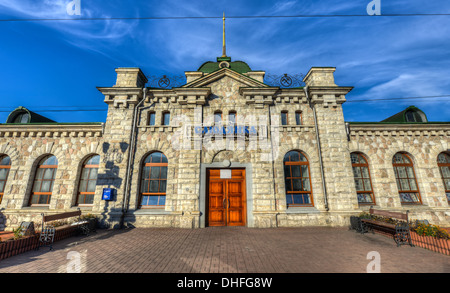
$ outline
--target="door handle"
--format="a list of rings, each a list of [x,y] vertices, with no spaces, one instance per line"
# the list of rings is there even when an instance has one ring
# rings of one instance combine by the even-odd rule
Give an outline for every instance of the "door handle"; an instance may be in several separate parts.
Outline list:
[[[230,208],[230,200],[228,198],[224,198],[223,203],[223,208],[227,209],[225,208]]]

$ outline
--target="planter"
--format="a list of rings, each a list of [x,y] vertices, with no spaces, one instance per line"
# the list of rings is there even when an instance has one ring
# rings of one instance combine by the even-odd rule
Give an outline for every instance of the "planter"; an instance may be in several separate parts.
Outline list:
[[[16,240],[11,239],[0,243],[0,260],[28,251],[39,248],[40,241],[39,243],[40,232],[38,232],[32,236],[26,236]],[[79,234],[79,225],[74,225],[70,226],[66,224],[65,226],[55,227],[55,234],[53,242],[65,239]]]
[[[23,252],[31,250],[37,248],[39,244],[39,239],[37,235],[33,235],[35,236],[28,236],[21,238],[17,240],[10,240],[3,242],[0,243],[0,260],[12,256],[19,254]]]
[[[412,243],[416,246],[424,248],[433,251],[447,255],[450,255],[450,240],[448,239],[443,239],[437,238],[430,236],[422,236],[418,234],[415,232],[411,231],[411,235]]]

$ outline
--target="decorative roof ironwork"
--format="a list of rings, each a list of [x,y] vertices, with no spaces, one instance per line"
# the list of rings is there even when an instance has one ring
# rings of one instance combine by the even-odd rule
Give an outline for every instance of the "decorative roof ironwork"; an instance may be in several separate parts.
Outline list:
[[[282,88],[291,88],[304,87],[305,83],[303,82],[304,74],[293,74],[293,75],[284,73],[286,74],[280,75],[266,74],[264,79],[264,83],[271,86],[274,86]]]

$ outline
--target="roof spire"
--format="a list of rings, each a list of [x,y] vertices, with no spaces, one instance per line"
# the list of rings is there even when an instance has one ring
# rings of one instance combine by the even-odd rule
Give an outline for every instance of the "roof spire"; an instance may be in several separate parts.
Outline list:
[[[226,51],[225,34],[225,14],[223,11],[223,42],[222,53],[222,57],[227,57],[226,55]]]

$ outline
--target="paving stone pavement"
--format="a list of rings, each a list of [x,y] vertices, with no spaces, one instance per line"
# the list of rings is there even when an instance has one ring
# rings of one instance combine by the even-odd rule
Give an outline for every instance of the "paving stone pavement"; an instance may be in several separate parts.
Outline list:
[[[393,240],[381,235],[369,233],[362,235],[344,228],[309,227],[305,228],[273,228],[262,229],[239,227],[211,227],[202,229],[154,228],[139,228],[120,230],[99,230],[89,236],[76,236],[54,243],[52,251],[45,247],[8,258],[0,261],[0,273],[60,273],[71,272],[94,273],[365,273],[373,258],[368,256],[369,252],[376,251],[379,255],[381,273],[450,273],[450,257],[418,247],[402,246],[398,248]]]

